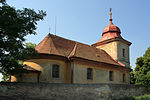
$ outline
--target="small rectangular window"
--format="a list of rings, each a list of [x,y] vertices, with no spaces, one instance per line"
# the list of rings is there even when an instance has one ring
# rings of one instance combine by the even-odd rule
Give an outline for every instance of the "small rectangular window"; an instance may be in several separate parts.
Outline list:
[[[109,80],[112,81],[113,81],[113,71],[109,71]]]
[[[125,57],[125,49],[123,47],[122,52],[122,56]]]
[[[125,82],[125,74],[123,74],[123,82]]]
[[[93,69],[91,68],[87,68],[87,80],[92,80],[93,78]]]
[[[52,68],[52,77],[55,78],[59,78],[59,65],[53,65]]]

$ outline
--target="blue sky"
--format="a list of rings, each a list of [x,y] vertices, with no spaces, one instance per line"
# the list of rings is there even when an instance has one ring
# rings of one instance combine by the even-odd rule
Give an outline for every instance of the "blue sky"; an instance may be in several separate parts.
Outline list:
[[[145,52],[145,51],[150,45],[150,8],[149,3],[150,5],[150,0],[7,0],[8,4],[17,8],[17,9],[28,8],[34,9],[35,11],[42,10],[46,11],[47,15],[43,21],[38,22],[37,28],[36,33],[37,31],[37,35],[33,35],[29,36],[26,37],[26,42],[30,42],[38,44],[49,32],[49,28],[51,28],[51,33],[55,33],[55,16],[57,16],[57,29],[56,27],[57,32],[56,35],[90,45],[98,41],[101,37],[104,27],[108,25],[109,23],[109,9],[112,8],[112,11],[113,23],[120,28],[122,33],[121,34],[123,38],[131,42],[132,42],[132,44],[130,48],[130,60],[131,66],[135,67],[135,64],[136,58],[142,56]]]

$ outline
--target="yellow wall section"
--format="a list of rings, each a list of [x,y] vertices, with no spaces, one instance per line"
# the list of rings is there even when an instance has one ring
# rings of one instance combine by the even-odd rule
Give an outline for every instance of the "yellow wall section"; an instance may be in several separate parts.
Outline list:
[[[129,56],[129,46],[119,41],[115,41],[102,45],[95,47],[97,48],[105,50],[112,58],[119,61],[125,65],[127,66],[125,67],[130,67]],[[122,52],[122,51],[123,47],[125,50],[125,57],[121,56],[123,55]]]
[[[66,72],[64,76],[66,76],[65,81],[65,83],[71,83],[71,63],[69,62],[67,63],[65,64],[67,64],[66,68]]]
[[[112,42],[102,45],[95,47],[101,49],[102,49],[107,52],[110,56],[116,60],[118,60],[118,56],[117,51],[118,50],[117,47],[117,42],[115,41],[113,42]]]
[[[99,67],[91,66],[84,65],[78,64],[74,64],[74,78],[73,83],[84,83],[82,84],[89,83],[87,84],[92,83],[109,83],[124,84],[129,84],[129,77],[126,77],[130,75],[128,74],[130,73],[124,72],[126,76],[125,80],[126,79],[125,83],[124,81],[123,83],[123,76],[122,78],[123,72],[119,71],[120,70],[105,69]],[[87,68],[93,68],[93,79],[91,80],[87,80]],[[109,81],[109,71],[113,71],[113,81]]]
[[[33,67],[33,68],[41,71],[40,80],[40,82],[56,83],[65,83],[66,81],[66,73],[65,75],[66,71],[66,63],[62,61],[56,60],[41,59],[32,59],[34,60],[29,60],[24,62],[24,64],[28,65],[29,66]],[[52,78],[52,65],[54,64],[58,64],[60,66],[59,69],[59,78]]]
[[[129,46],[121,42],[117,41],[118,45],[118,61],[122,62],[124,64],[128,67],[130,67],[129,56]],[[122,56],[122,51],[123,47],[125,50],[125,57]]]
[[[27,74],[24,74],[21,79],[22,82],[37,82],[37,73],[31,73]]]
[[[85,64],[87,65],[77,63],[75,62],[68,62],[57,60],[39,59],[31,59],[33,60],[28,60],[23,63],[25,64],[32,67],[37,70],[41,71],[40,80],[39,80],[40,82],[55,83],[71,83],[71,68],[73,71],[73,83],[89,84],[94,83],[107,83],[126,84],[130,82],[129,72],[121,70],[115,69],[104,68],[104,67],[91,65]],[[32,73],[28,74],[24,74],[21,80],[23,82],[37,82],[37,73]],[[59,78],[52,78],[52,65],[54,64],[58,64],[60,67],[59,74]],[[93,68],[93,79],[91,80],[87,80],[87,68]],[[113,81],[109,81],[109,71],[113,71]],[[123,73],[125,73],[125,82],[123,82]],[[17,80],[20,80],[20,78],[15,79],[13,76],[12,79]],[[71,67],[72,65],[72,69]]]

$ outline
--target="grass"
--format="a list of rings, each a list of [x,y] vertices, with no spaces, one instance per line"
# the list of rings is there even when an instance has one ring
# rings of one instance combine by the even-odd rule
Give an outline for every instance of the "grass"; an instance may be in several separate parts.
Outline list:
[[[135,100],[150,100],[150,94],[146,94],[148,95],[144,94],[146,95],[135,97]]]
[[[127,97],[121,98],[116,100],[150,100],[150,94],[144,94],[146,95],[139,96]]]

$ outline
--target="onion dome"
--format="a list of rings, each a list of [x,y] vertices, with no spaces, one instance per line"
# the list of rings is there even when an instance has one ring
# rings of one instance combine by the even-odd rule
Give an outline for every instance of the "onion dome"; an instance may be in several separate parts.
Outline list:
[[[104,28],[102,35],[109,32],[116,32],[120,34],[121,32],[119,28],[115,25],[111,22],[113,21],[110,21],[110,24]]]
[[[111,8],[110,11],[110,20],[109,18],[110,24],[104,28],[102,35],[102,38],[97,42],[100,42],[111,39],[116,38],[122,38],[120,34],[121,34],[121,32],[119,28],[115,25],[112,23],[112,17]]]
[[[112,23],[112,17],[111,8],[110,11],[110,20],[109,18],[110,24],[104,28],[102,35],[106,34],[104,33],[112,32],[116,32],[120,34],[121,32],[119,28],[115,25]]]
[[[97,46],[102,45],[106,43],[109,43],[111,41],[120,39],[118,40],[123,41],[124,41],[124,43],[128,44],[126,45],[131,45],[131,42],[127,41],[122,38],[120,29],[115,25],[112,23],[112,18],[111,7],[110,10],[110,15],[109,13],[110,17],[110,20],[109,18],[110,24],[104,28],[101,39],[95,43],[91,45],[93,46]]]

